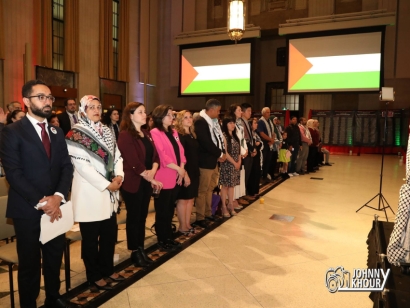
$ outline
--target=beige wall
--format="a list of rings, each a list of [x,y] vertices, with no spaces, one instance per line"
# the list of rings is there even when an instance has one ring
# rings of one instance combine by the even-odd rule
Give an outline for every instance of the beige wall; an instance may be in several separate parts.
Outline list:
[[[334,7],[335,1],[333,0],[309,0],[308,3],[308,16],[311,17],[321,16],[334,14]]]
[[[207,28],[207,15],[204,13],[208,11],[207,10],[208,2],[203,0],[195,0],[195,15],[194,13],[195,19],[195,30],[203,30]]]
[[[130,80],[128,86],[128,97],[127,102],[144,102],[144,86],[140,82],[140,69],[139,52],[140,48],[139,44],[140,32],[140,19],[139,4],[140,0],[136,0],[134,1],[130,1],[130,16],[134,16],[130,20],[130,27],[129,31],[130,35],[129,54],[129,72]]]
[[[1,22],[0,26],[4,27],[5,45],[4,76],[4,101],[5,105],[14,100],[18,101],[22,104],[22,99],[21,90],[24,83],[24,73],[23,56],[25,52],[25,45],[26,43],[34,45],[37,43],[33,35],[33,27],[37,25],[33,25],[33,2],[24,0],[15,0],[11,1],[5,0],[0,0],[3,2],[4,18]],[[33,63],[30,65],[35,66],[37,57],[33,54]],[[35,48],[32,49],[34,52]]]
[[[98,20],[99,2],[98,0],[89,0],[87,1],[79,1],[79,14],[80,12],[79,21],[80,22],[79,29],[79,53],[80,55],[78,81],[78,88],[79,100],[85,95],[94,95],[98,97],[100,96],[98,55],[99,51],[99,24]],[[90,16],[97,16],[94,18],[90,18]]]
[[[410,63],[409,59],[410,43],[410,1],[406,1],[400,0],[400,6],[397,11],[397,27],[396,25],[397,33],[397,40],[396,47],[397,45],[396,54],[396,61],[398,65],[396,67],[396,78],[410,78]]]

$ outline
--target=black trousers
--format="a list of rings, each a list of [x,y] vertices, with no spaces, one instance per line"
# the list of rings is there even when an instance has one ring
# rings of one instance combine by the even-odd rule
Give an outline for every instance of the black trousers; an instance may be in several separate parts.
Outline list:
[[[292,155],[291,157],[290,168],[288,168],[288,172],[291,173],[297,172],[296,171],[296,166],[299,149],[299,146],[294,146],[296,147],[293,147]]]
[[[317,150],[317,162],[316,160],[317,165],[319,164],[323,164],[325,159],[324,157],[324,153],[319,150],[319,147]]]
[[[158,241],[164,242],[169,239],[172,239],[173,235],[172,226],[172,220],[174,213],[175,209],[175,205],[180,187],[181,186],[176,185],[173,189],[163,189],[161,190],[158,198],[154,199],[154,205],[156,213],[155,216],[155,229]]]
[[[272,158],[270,168],[269,174],[271,175],[271,179],[274,179],[274,175],[276,170],[278,157],[278,152],[276,151],[272,151]]]
[[[267,174],[269,173],[272,160],[273,151],[270,150],[269,145],[265,144],[264,143],[264,148],[262,152],[263,158],[262,176],[265,180],[267,178]]]
[[[46,303],[54,303],[60,296],[59,292],[60,286],[60,270],[65,242],[65,235],[63,234],[57,237],[43,245],[39,242],[40,232],[40,219],[19,219],[13,218],[17,241],[17,250],[19,262],[18,271],[18,282],[20,302],[21,307],[26,308],[37,307],[36,302],[40,290],[41,268],[41,257],[42,259],[46,298]]]
[[[79,224],[82,237],[81,248],[81,254],[86,270],[86,277],[89,282],[95,282],[114,273],[114,266],[113,261],[117,231],[116,213],[114,211],[110,218],[101,221],[87,222],[80,222]]]
[[[317,166],[317,147],[315,146],[309,146],[309,152],[307,162],[307,170],[308,172],[313,171],[313,168]]]
[[[259,192],[259,180],[261,176],[260,153],[259,149],[257,155],[253,157],[253,161],[249,180],[246,186],[247,193],[252,196],[258,194]]]
[[[136,250],[140,247],[144,247],[145,235],[145,227],[146,219],[148,212],[149,204],[152,193],[151,183],[143,179],[141,179],[140,185],[138,190],[136,193],[132,193],[122,190],[122,195],[125,202],[127,213],[126,222],[126,226],[127,246],[129,250]]]
[[[242,163],[244,167],[245,171],[245,188],[249,180],[251,173],[252,165],[253,161],[253,157],[250,156],[250,152],[249,155],[242,160]]]

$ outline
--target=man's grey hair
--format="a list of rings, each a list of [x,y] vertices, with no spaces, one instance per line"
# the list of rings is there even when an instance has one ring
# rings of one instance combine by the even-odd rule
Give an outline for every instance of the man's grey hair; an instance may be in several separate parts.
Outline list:
[[[210,99],[206,102],[205,107],[205,108],[207,111],[213,108],[221,107],[221,104],[219,100],[215,99]]]
[[[268,107],[264,107],[261,111],[262,114],[268,111],[270,112],[270,108]]]

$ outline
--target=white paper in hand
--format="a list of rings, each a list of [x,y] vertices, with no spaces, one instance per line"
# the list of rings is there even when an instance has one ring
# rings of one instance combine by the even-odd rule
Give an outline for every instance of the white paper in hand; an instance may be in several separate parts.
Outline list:
[[[74,225],[73,210],[71,201],[69,201],[59,207],[62,213],[62,217],[57,221],[56,219],[52,224],[50,221],[50,216],[44,214],[42,215],[40,225],[41,223],[40,243],[44,244],[58,236],[69,231],[72,227]]]

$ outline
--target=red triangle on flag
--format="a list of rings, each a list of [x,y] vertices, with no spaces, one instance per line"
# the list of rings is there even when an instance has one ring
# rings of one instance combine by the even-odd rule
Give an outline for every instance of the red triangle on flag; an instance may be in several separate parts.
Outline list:
[[[182,92],[183,94],[186,89],[196,77],[199,74],[187,59],[183,56],[182,55],[181,64],[181,94]]]
[[[312,66],[313,66],[311,62],[309,62],[303,54],[291,44],[289,44],[289,66],[288,85],[288,89],[290,89],[309,71]]]

